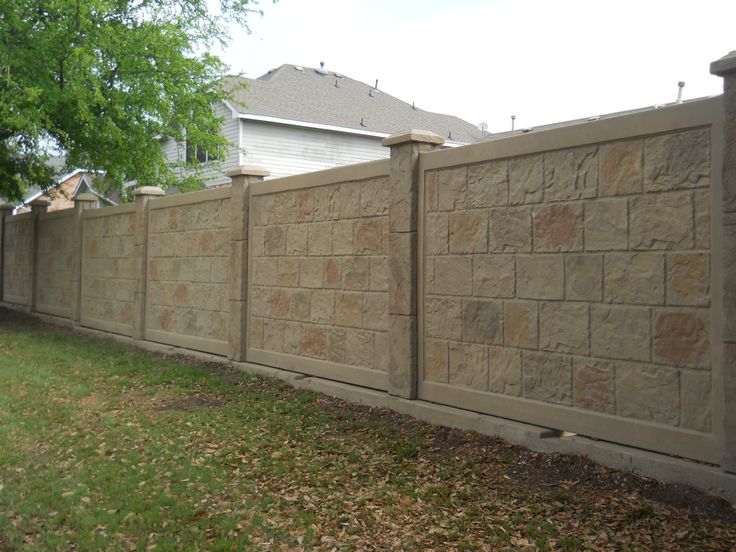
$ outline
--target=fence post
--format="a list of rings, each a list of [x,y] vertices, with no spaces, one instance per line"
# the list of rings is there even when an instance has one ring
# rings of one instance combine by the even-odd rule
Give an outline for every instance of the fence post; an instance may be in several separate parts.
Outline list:
[[[84,242],[83,241],[83,212],[94,207],[94,202],[98,199],[95,195],[88,193],[83,193],[74,197],[73,230],[73,242],[71,290],[72,296],[72,313],[71,318],[75,325],[78,325],[81,319],[82,262]]]
[[[28,311],[35,313],[38,294],[38,281],[37,283],[39,239],[38,241],[39,214],[47,212],[50,201],[42,198],[37,198],[29,203],[32,215],[32,221],[31,230],[32,234],[31,241],[31,271],[27,283],[30,287]]]
[[[147,262],[148,207],[151,198],[166,195],[162,188],[151,186],[144,186],[135,189],[133,193],[135,198],[134,245],[133,255],[134,259],[135,282],[133,308],[133,324],[132,339],[145,340],[145,319],[146,297]]]
[[[717,213],[713,213],[714,224],[723,221],[715,229],[713,253],[721,256],[719,260],[723,270],[721,283],[723,302],[721,321],[723,348],[723,408],[722,427],[724,440],[723,445],[722,469],[736,473],[736,223],[736,51],[732,51],[722,58],[712,63],[710,69],[712,73],[724,78],[724,139],[722,181],[722,196],[717,198],[714,204],[720,206]]]
[[[236,361],[244,361],[246,352],[247,320],[246,310],[247,300],[247,259],[249,215],[249,188],[250,184],[261,181],[271,173],[261,166],[253,165],[242,165],[226,173],[231,179],[232,192],[230,202],[231,243],[230,258],[229,299],[229,359]]]
[[[407,399],[416,399],[418,345],[417,312],[418,276],[417,227],[419,212],[418,200],[419,184],[418,162],[420,153],[431,150],[445,142],[443,138],[431,132],[418,130],[412,130],[390,136],[383,141],[383,145],[391,148],[390,155],[389,248],[388,258],[389,276],[389,354],[388,393]]]
[[[4,281],[5,261],[4,257],[5,249],[5,219],[9,216],[11,216],[14,206],[11,204],[0,202],[0,302],[4,301]]]

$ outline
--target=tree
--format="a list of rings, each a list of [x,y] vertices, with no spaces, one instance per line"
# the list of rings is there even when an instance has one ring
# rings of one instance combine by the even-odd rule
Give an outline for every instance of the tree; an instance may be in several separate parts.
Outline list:
[[[256,0],[220,0],[219,8],[211,9],[207,0],[0,0],[0,197],[19,200],[26,186],[36,185],[46,189],[51,185],[54,176],[46,161],[52,152],[67,155],[67,167],[104,171],[107,187],[121,187],[124,182],[136,180],[139,184],[167,186],[176,182],[187,189],[198,180],[196,159],[187,163],[194,173],[182,183],[165,160],[158,139],[165,136],[195,144],[215,158],[222,158],[227,144],[219,132],[220,121],[212,111],[212,103],[226,98],[228,93],[217,85],[227,67],[214,55],[207,52],[215,44],[227,41],[227,25],[233,21],[244,26]]]

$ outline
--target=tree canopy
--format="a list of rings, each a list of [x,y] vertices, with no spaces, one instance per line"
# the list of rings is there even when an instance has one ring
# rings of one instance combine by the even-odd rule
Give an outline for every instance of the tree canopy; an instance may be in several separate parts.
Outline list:
[[[164,157],[158,140],[165,136],[188,141],[222,159],[227,143],[219,132],[220,121],[212,110],[212,103],[225,98],[227,93],[217,85],[227,67],[209,51],[213,45],[227,41],[227,25],[232,21],[244,26],[256,0],[219,0],[217,7],[209,0],[0,0],[0,197],[17,201],[27,186],[50,187],[55,176],[46,159],[55,152],[66,156],[67,167],[104,172],[108,187],[119,187],[131,180],[146,185],[169,185],[175,182],[185,188],[196,183],[197,171],[182,183]]]

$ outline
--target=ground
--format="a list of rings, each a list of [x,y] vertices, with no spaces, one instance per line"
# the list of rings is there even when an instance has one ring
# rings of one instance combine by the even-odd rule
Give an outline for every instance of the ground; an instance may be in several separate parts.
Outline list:
[[[224,366],[142,353],[45,324],[22,314],[0,309],[0,550],[148,550],[152,549],[213,550],[502,550],[506,549],[621,550],[736,550],[736,512],[727,502],[682,486],[667,485],[601,467],[582,457],[533,453],[495,438],[429,425],[386,410],[353,405],[319,394],[297,391],[275,380],[246,375]]]

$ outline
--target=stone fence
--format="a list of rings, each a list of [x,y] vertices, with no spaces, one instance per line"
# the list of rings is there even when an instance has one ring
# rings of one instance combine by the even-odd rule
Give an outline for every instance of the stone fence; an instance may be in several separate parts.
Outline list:
[[[1,209],[0,297],[4,305],[68,320],[80,327],[221,356],[242,367],[265,366],[366,389],[389,405],[424,404],[480,414],[558,435],[571,433],[626,447],[634,467],[653,474],[652,458],[687,458],[668,472],[673,480],[689,469],[688,482],[712,487],[715,468],[719,493],[736,498],[736,404],[736,55],[714,62],[713,71],[726,77],[725,95],[555,128],[497,137],[468,146],[442,150],[440,136],[415,130],[387,138],[391,159],[266,181],[264,169],[245,165],[231,174],[232,187],[165,197],[159,188],[138,188],[134,205],[89,210],[91,197],[78,196],[74,209],[49,213],[39,201],[29,213],[13,216]]]

